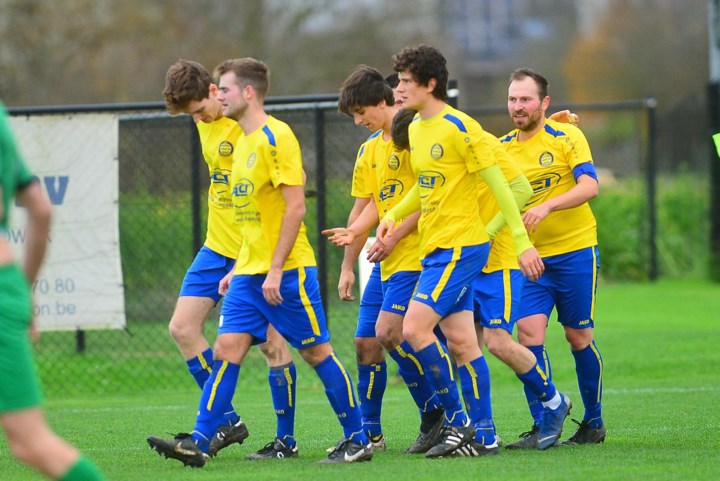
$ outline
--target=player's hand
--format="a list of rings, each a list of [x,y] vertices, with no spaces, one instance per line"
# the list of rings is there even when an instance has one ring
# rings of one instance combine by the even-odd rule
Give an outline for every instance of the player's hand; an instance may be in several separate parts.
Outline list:
[[[549,119],[559,122],[564,123],[574,124],[573,125],[578,123],[580,119],[577,114],[573,113],[569,110],[562,110],[552,114]]]
[[[219,283],[218,288],[218,292],[221,296],[225,296],[228,290],[233,276],[233,272],[231,271],[224,277],[223,277]]]
[[[335,245],[340,247],[350,245],[356,238],[355,234],[351,232],[348,228],[339,227],[339,228],[324,229],[321,233],[329,238],[327,239]]]
[[[388,218],[386,215],[380,222],[376,230],[376,238],[384,244],[391,242],[389,238],[392,237],[395,227],[395,223],[394,219]]]
[[[377,239],[369,249],[368,251],[367,260],[373,263],[377,263],[381,262],[387,258],[395,247],[396,243],[393,237],[386,237],[385,239],[388,244]]]
[[[341,300],[350,302],[356,300],[355,296],[351,293],[355,282],[355,275],[351,268],[347,270],[341,270],[340,277],[338,284],[338,293]]]
[[[540,222],[550,213],[550,209],[543,204],[530,208],[522,214],[522,220],[525,226],[528,233],[531,234],[535,233]]]
[[[281,269],[271,269],[268,273],[262,287],[264,297],[269,304],[276,306],[282,303],[283,299],[280,293],[280,286],[282,279],[283,273]]]
[[[540,277],[544,271],[544,264],[535,247],[533,247],[523,252],[518,258],[518,263],[523,274],[529,281],[535,281],[540,278]]]

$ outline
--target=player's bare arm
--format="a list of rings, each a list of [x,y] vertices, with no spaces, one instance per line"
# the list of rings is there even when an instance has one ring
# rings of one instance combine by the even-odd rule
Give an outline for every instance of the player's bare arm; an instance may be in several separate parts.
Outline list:
[[[581,175],[577,180],[577,184],[572,188],[566,192],[550,199],[525,211],[522,216],[523,222],[528,232],[533,233],[535,232],[540,222],[548,216],[553,211],[568,209],[576,207],[585,203],[598,196],[598,183],[595,179],[588,175]]]
[[[294,245],[306,211],[304,192],[303,186],[291,186],[283,184],[280,188],[286,204],[286,208],[281,225],[280,235],[272,257],[270,268],[262,287],[265,299],[272,305],[279,305],[283,300],[280,294],[280,285],[282,280],[284,264]]]
[[[393,236],[387,237],[382,241],[378,238],[368,251],[367,259],[371,262],[381,262],[387,258],[392,252],[399,241],[417,230],[417,225],[420,215],[419,209],[404,219],[402,223],[398,225],[394,232]]]
[[[352,244],[356,238],[363,236],[367,237],[367,234],[373,226],[377,224],[378,220],[377,210],[372,198],[352,224],[346,228],[335,228],[323,230],[322,234],[328,236],[328,240],[337,246],[346,246]]]

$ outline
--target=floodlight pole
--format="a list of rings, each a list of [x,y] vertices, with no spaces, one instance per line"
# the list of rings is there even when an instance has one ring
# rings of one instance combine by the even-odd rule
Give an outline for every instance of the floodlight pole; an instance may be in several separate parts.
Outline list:
[[[720,132],[720,0],[708,0],[709,38],[709,63],[710,77],[708,85],[708,104],[710,135],[710,219],[710,276],[713,281],[720,282],[720,159],[711,136]]]

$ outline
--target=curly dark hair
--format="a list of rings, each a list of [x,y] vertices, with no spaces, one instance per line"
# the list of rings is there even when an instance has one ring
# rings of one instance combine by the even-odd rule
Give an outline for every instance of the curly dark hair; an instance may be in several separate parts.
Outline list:
[[[392,57],[394,71],[399,73],[408,71],[411,74],[414,80],[423,86],[428,86],[431,79],[436,79],[436,85],[432,93],[433,97],[443,100],[447,100],[447,94],[448,72],[445,58],[439,50],[433,47],[426,45],[421,45],[416,47],[407,47]]]

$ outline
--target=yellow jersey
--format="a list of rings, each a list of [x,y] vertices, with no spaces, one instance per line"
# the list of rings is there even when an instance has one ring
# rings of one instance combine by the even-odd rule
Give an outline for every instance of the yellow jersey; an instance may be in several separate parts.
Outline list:
[[[210,178],[210,183],[208,193],[208,215],[205,245],[213,251],[230,258],[236,258],[241,242],[241,236],[235,225],[235,216],[232,206],[232,198],[230,185],[232,165],[232,158],[239,138],[242,134],[242,130],[236,121],[228,118],[222,118],[211,123],[197,122],[197,126],[202,148],[203,156],[208,167]]]
[[[526,209],[566,192],[576,185],[573,169],[584,163],[594,163],[587,140],[581,130],[572,125],[547,119],[543,129],[527,141],[519,142],[517,129],[501,138],[502,143],[531,183],[534,192],[527,204]],[[540,222],[537,229],[530,239],[542,257],[567,253],[597,244],[597,224],[588,202],[574,208],[554,211]]]
[[[362,193],[369,191],[373,198],[377,208],[379,218],[383,217],[389,210],[401,200],[414,185],[416,181],[410,160],[410,153],[406,151],[397,151],[391,139],[384,139],[383,131],[379,130],[371,135],[365,143],[360,147],[356,162],[356,172],[353,177],[353,196],[358,197],[363,197]],[[419,259],[419,234],[416,229],[399,241],[391,253],[381,264],[381,277],[384,282],[395,272],[406,271],[418,271],[422,269]],[[356,175],[364,178],[356,180]],[[399,224],[404,220],[398,220]]]
[[[490,143],[478,121],[447,104],[440,113],[426,120],[416,116],[409,126],[409,137],[411,148],[411,162],[419,188],[421,208],[421,215],[418,226],[421,245],[421,255],[425,256],[437,248],[450,248],[482,244],[490,240],[479,215],[478,198],[478,184],[482,180],[478,172],[497,163]]]
[[[267,273],[280,235],[281,225],[287,207],[279,186],[303,186],[303,170],[300,146],[290,126],[271,116],[263,126],[250,134],[240,137],[233,159],[232,180],[232,196],[236,219],[243,239],[237,258],[234,274],[258,274]],[[283,270],[316,265],[314,253],[307,237],[306,228],[303,221],[291,251],[284,265]]]
[[[483,270],[485,272],[492,272],[504,269],[519,269],[518,258],[516,253],[515,246],[509,227],[505,226],[494,238],[487,263]],[[522,174],[515,162],[502,145],[499,140],[485,131],[486,136],[491,137],[487,140],[493,145],[493,152],[505,178],[509,182]],[[478,201],[481,219],[484,224],[488,224],[493,217],[500,211],[499,206],[489,186],[485,182],[481,182],[479,188]]]

